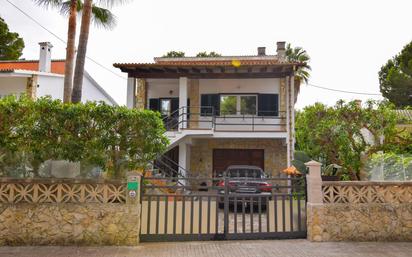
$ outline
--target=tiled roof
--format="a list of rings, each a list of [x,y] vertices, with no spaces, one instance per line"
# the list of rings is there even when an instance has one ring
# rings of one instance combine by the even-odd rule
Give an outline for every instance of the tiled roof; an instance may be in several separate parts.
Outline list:
[[[114,66],[117,67],[128,67],[145,66],[149,67],[164,66],[236,66],[234,67],[243,66],[259,66],[286,65],[304,65],[301,63],[293,63],[282,60],[280,60],[275,56],[233,56],[211,57],[188,57],[168,58],[162,57],[154,58],[155,62],[153,63],[115,63]]]
[[[21,70],[39,71],[39,61],[37,60],[12,60],[10,61],[0,61],[0,70],[3,71],[12,71],[16,69]],[[61,74],[64,75],[65,67],[65,60],[52,60],[51,65],[51,73]]]

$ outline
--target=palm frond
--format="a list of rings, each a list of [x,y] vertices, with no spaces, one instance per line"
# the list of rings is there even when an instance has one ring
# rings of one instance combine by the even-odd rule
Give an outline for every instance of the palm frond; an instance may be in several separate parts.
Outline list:
[[[310,75],[311,68],[309,64],[310,61],[310,57],[305,50],[301,47],[296,47],[292,48],[291,44],[289,42],[286,47],[286,56],[288,61],[293,62],[299,62],[304,64],[304,66],[298,68],[295,75],[299,80],[305,82],[307,85]]]
[[[116,17],[110,10],[93,5],[92,10],[92,15],[93,13],[92,19],[95,25],[99,27],[102,27],[106,29],[111,29],[115,27],[117,23],[117,21]]]
[[[47,8],[59,8],[61,5],[63,1],[61,0],[34,0],[35,3],[39,6],[41,6]]]
[[[116,17],[110,10],[94,5],[92,7],[92,20],[94,24],[98,27],[102,27],[106,29],[111,29],[115,27],[117,23]],[[60,13],[64,15],[68,15],[70,11],[70,0],[63,2],[61,6]],[[83,1],[79,0],[77,0],[77,10],[80,17],[82,12],[83,6]]]
[[[117,6],[121,5],[126,4],[133,1],[134,0],[95,0],[95,4],[99,6],[102,6],[108,8],[112,8],[113,6]]]

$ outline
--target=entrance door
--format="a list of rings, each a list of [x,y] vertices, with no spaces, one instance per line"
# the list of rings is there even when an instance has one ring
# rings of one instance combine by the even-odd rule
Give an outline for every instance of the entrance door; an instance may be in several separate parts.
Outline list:
[[[213,149],[213,176],[216,177],[220,175],[225,171],[228,166],[233,165],[250,165],[259,167],[264,170],[264,149]]]

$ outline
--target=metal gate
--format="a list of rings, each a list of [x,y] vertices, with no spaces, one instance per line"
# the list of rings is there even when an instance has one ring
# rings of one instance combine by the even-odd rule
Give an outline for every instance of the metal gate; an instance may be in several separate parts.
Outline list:
[[[230,178],[185,178],[143,177],[141,191],[142,210],[141,219],[141,232],[140,237],[141,241],[176,241],[209,240],[256,239],[306,238],[306,183],[304,178],[288,178],[276,177],[260,179],[253,179],[253,183],[248,179],[237,179],[237,183],[233,183]]]

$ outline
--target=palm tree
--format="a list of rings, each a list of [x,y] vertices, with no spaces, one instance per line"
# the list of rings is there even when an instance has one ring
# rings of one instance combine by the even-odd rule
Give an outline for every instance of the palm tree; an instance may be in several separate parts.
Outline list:
[[[310,60],[310,57],[305,50],[301,47],[296,47],[292,48],[290,43],[288,43],[286,49],[286,57],[288,61],[293,62],[299,62],[304,64],[304,66],[299,67],[297,71],[296,72],[295,77],[298,81],[299,82],[304,81],[307,85],[310,75],[311,68],[308,64]]]
[[[82,6],[82,18],[80,30],[78,49],[76,59],[76,65],[74,73],[73,86],[72,97],[71,99],[73,103],[77,103],[81,101],[82,93],[82,89],[84,69],[86,56],[89,33],[90,24],[93,17],[95,23],[104,27],[109,28],[113,27],[115,24],[115,19],[109,10],[103,8],[99,8],[93,5],[93,0],[84,0],[84,4]],[[102,2],[109,6],[114,4],[116,2],[121,4],[124,0],[103,0]]]
[[[42,6],[59,8],[61,14],[69,16],[68,29],[68,33],[66,51],[65,69],[64,86],[63,102],[67,103],[71,101],[72,93],[73,78],[74,68],[75,47],[75,43],[77,20],[77,14],[82,11],[84,5],[81,0],[70,0],[66,1],[58,0],[35,0],[37,4]],[[115,26],[116,22],[115,17],[109,10],[93,5],[92,6],[92,11],[94,22],[97,25],[107,28],[111,28]]]

